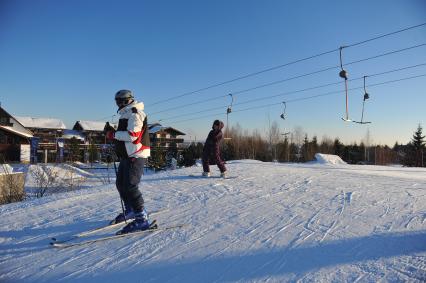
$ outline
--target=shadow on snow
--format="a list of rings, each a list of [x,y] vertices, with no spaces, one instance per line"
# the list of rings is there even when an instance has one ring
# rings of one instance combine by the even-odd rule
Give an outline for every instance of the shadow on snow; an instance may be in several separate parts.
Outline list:
[[[426,231],[411,233],[404,233],[382,234],[323,243],[318,245],[293,248],[284,248],[267,250],[249,251],[245,254],[238,254],[227,256],[189,261],[169,261],[154,263],[147,265],[140,264],[131,267],[127,270],[99,272],[103,275],[91,275],[78,278],[78,282],[118,282],[122,280],[127,280],[163,282],[200,282],[250,280],[276,276],[284,276],[299,275],[322,268],[352,263],[377,260],[426,252]]]

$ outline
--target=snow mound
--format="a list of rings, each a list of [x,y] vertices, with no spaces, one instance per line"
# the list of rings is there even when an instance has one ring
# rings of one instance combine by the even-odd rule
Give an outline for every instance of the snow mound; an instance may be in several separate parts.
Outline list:
[[[1,164],[0,169],[0,174],[6,173],[4,174],[9,174],[13,173],[13,168],[8,164]]]
[[[318,163],[323,164],[342,165],[347,163],[342,160],[339,156],[335,155],[326,154],[316,153],[315,155],[315,159],[316,159]]]
[[[91,176],[92,174],[67,164],[58,165],[50,164],[45,165],[31,165],[29,166],[25,184],[30,187],[37,186],[39,182],[50,180],[57,183],[60,181],[73,180],[82,180],[86,178]]]

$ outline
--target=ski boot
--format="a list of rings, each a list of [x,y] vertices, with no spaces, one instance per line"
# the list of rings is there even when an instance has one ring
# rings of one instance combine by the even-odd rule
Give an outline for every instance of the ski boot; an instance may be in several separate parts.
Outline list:
[[[210,172],[203,172],[202,175],[203,177],[207,177],[207,178],[211,176]]]
[[[122,211],[117,217],[110,222],[110,225],[117,224],[125,221],[126,220],[130,220],[135,218],[135,213],[131,210],[125,210],[124,215]]]
[[[227,171],[221,172],[221,175],[220,176],[225,179],[227,178]]]
[[[142,212],[138,213],[135,214],[135,220],[129,223],[119,231],[118,230],[117,235],[126,234],[134,232],[147,230],[149,229],[153,229],[157,228],[157,226],[154,219],[151,223],[148,219],[148,215],[144,209]]]

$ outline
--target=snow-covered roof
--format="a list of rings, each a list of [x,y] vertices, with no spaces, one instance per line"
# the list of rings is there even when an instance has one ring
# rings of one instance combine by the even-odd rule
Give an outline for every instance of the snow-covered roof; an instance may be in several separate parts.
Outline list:
[[[51,118],[39,118],[14,116],[18,121],[20,123],[25,127],[28,128],[34,128],[53,129],[66,129],[66,127],[64,123],[59,119]]]
[[[150,133],[156,133],[160,131],[165,127],[162,126],[156,126],[150,129],[149,130]]]
[[[31,138],[34,136],[26,132],[20,131],[16,129],[9,126],[6,126],[0,125],[0,129],[2,129],[6,131],[17,135],[23,137],[27,138]]]
[[[178,130],[171,127],[162,126],[158,124],[153,124],[155,125],[151,128],[149,128],[149,132],[150,134],[154,134],[161,131],[173,131],[178,135],[184,135],[186,134]]]
[[[71,130],[65,129],[62,136],[65,139],[70,139],[75,138],[83,141],[85,140],[85,136],[80,132],[76,130]]]
[[[76,126],[78,123],[84,131],[103,131],[105,127],[106,123],[105,122],[93,121],[88,121],[80,120],[76,122]],[[74,127],[75,129],[75,126]]]

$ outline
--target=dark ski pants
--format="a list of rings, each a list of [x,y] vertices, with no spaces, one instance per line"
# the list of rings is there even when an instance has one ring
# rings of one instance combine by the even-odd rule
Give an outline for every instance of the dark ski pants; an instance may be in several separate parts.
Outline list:
[[[212,156],[210,156],[206,154],[203,154],[202,162],[203,166],[203,171],[206,172],[210,172],[210,168],[209,167],[210,163],[212,164],[216,164],[218,167],[221,173],[225,172],[226,170],[225,164],[223,160],[220,158],[220,154],[221,153],[217,152]]]
[[[126,158],[121,160],[118,169],[116,181],[116,186],[119,193],[125,205],[125,210],[132,210],[136,213],[141,212],[144,208],[144,200],[138,186],[140,182],[144,167],[144,158]]]

